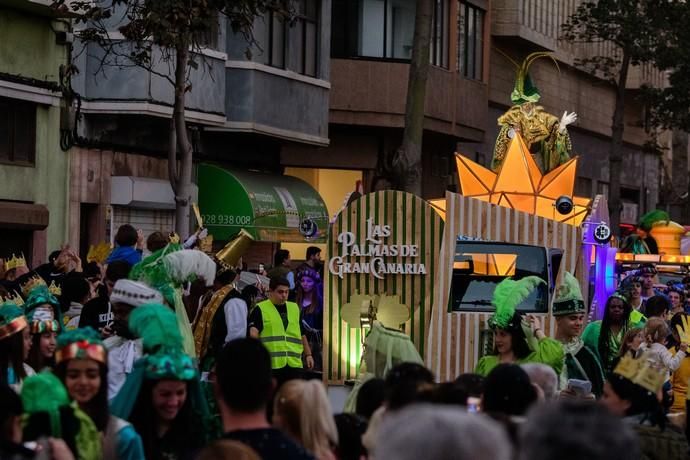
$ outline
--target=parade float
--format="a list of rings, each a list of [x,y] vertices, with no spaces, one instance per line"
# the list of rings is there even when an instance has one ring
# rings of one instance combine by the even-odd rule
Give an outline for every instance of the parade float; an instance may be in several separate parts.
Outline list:
[[[329,229],[324,311],[324,380],[335,384],[361,375],[363,340],[375,321],[409,339],[439,381],[451,380],[461,373],[471,371],[480,357],[487,351],[491,338],[486,323],[493,310],[491,300],[494,287],[504,278],[536,275],[548,282],[522,303],[519,309],[545,317],[545,332],[552,335],[555,324],[550,312],[554,291],[565,271],[573,272],[580,282],[584,296],[593,306],[592,317],[599,317],[607,296],[615,287],[615,250],[610,247],[611,234],[605,197],[586,198],[573,196],[578,160],[573,152],[566,126],[576,120],[575,114],[565,113],[560,120],[536,104],[540,97],[528,74],[529,64],[545,54],[536,52],[518,66],[518,77],[512,96],[513,106],[498,120],[500,129],[490,170],[456,153],[459,193],[448,192],[440,199],[426,201],[403,192],[383,191],[361,197],[342,211]]]

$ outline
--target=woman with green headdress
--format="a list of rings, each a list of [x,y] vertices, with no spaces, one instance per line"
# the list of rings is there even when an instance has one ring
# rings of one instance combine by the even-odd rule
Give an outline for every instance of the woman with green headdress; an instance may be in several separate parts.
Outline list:
[[[102,460],[102,454],[100,436],[94,423],[79,407],[70,405],[69,397],[65,388],[57,377],[49,372],[43,372],[27,378],[22,388],[21,397],[25,412],[23,441],[34,441],[45,437],[60,438],[64,440],[76,458],[80,460]]]
[[[32,339],[32,344],[28,356],[27,362],[34,370],[39,371],[46,369],[52,369],[55,363],[55,358],[56,341],[57,335],[60,330],[60,326],[51,308],[34,308],[26,311],[26,314]]]
[[[108,403],[107,352],[100,338],[100,334],[91,328],[82,328],[62,333],[58,339],[55,373],[67,389],[70,398],[91,418],[102,437],[103,460],[135,460],[145,458],[141,439],[131,424],[110,414]]]
[[[176,315],[167,307],[160,305],[144,305],[134,310],[129,319],[129,326],[132,332],[143,339],[144,356],[136,362],[123,387],[112,402],[111,413],[131,422],[142,439],[146,460],[184,460],[193,458],[205,442],[205,422],[209,415],[201,390],[198,371],[193,358],[183,352],[182,339],[176,325]]]
[[[27,362],[34,370],[39,371],[46,368],[52,368],[54,361],[55,342],[58,332],[62,329],[60,320],[61,310],[59,301],[50,291],[42,280],[35,279],[34,287],[29,290],[24,305],[24,311],[29,324],[29,328],[32,338],[32,345],[28,357]]]
[[[0,303],[0,384],[7,384],[17,391],[21,389],[22,381],[28,376],[35,374],[34,370],[25,363],[31,346],[31,336],[27,320],[21,308],[10,302]]]
[[[558,376],[561,372],[564,362],[564,352],[560,343],[545,336],[539,320],[536,316],[528,315],[525,319],[516,309],[538,286],[544,282],[541,278],[534,276],[529,276],[519,280],[505,279],[496,286],[492,301],[496,309],[494,314],[488,321],[489,326],[494,332],[494,348],[493,353],[482,357],[477,364],[475,373],[485,376],[489,374],[493,368],[500,364],[507,363],[521,364],[532,362],[547,364],[553,368]]]

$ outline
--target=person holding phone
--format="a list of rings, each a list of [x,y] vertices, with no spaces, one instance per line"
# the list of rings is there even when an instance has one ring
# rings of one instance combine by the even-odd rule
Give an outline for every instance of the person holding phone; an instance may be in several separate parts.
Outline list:
[[[557,327],[555,337],[562,345],[565,353],[565,365],[559,377],[559,387],[562,391],[562,396],[589,396],[590,391],[596,398],[602,395],[604,381],[604,374],[596,352],[584,343],[581,337],[586,319],[587,309],[582,296],[578,280],[570,273],[566,271],[563,284],[558,288],[552,311],[555,318]],[[577,383],[578,382],[589,382],[589,386]],[[576,382],[568,382],[572,378]]]

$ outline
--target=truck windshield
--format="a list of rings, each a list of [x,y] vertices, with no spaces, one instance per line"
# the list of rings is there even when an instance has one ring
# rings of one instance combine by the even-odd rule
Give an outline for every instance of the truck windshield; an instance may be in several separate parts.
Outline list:
[[[531,312],[547,312],[549,296],[548,284],[549,280],[547,253],[544,247],[488,242],[459,242],[456,246],[451,291],[451,303],[450,307],[452,311],[476,311],[486,312],[493,311],[492,298],[496,285],[507,277],[518,279],[528,276],[538,276],[546,281],[534,291],[518,306],[518,311]]]

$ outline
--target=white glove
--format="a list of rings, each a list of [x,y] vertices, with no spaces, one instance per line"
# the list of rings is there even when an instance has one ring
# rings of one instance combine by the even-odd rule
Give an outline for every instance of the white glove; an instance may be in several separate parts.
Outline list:
[[[207,237],[208,235],[208,229],[206,228],[202,228],[198,235],[198,239],[203,239]]]
[[[569,115],[567,111],[564,111],[563,115],[560,121],[558,129],[560,133],[563,133],[566,129],[567,126],[577,121],[577,115],[575,112],[571,112]]]

